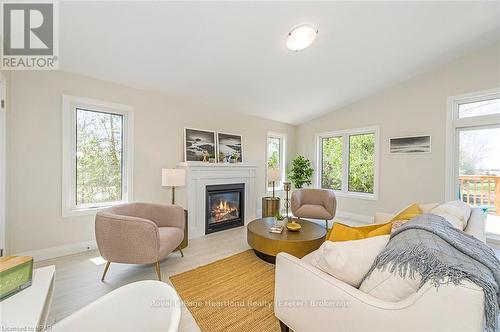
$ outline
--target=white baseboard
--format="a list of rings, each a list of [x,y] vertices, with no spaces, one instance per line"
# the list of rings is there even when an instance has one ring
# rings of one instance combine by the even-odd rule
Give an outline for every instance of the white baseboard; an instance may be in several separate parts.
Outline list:
[[[343,211],[337,211],[335,217],[342,218],[350,219],[351,220],[361,222],[361,223],[370,224],[374,222],[374,217],[372,216],[365,215],[359,214]]]
[[[90,241],[71,244],[32,251],[22,252],[14,255],[21,256],[32,256],[35,261],[39,261],[46,260],[63,256],[75,254],[90,250],[93,250],[97,248],[96,240]],[[374,222],[374,217],[365,215],[359,214],[343,211],[337,211],[335,216],[341,219],[343,218],[362,223],[369,224]],[[320,220],[321,225],[324,221]],[[257,215],[261,215],[259,212]]]
[[[96,249],[97,245],[95,240],[91,241],[77,243],[43,249],[24,252],[18,253],[14,255],[19,256],[32,256],[35,261],[40,261],[59,257],[78,253],[90,250]]]
[[[348,219],[350,220],[359,222],[365,224],[370,224],[374,222],[374,217],[372,216],[365,215],[359,214],[343,211],[336,211],[335,217]],[[257,212],[257,216],[262,216],[261,211],[263,210],[258,210]],[[285,212],[283,210],[281,211],[282,215],[285,215]],[[319,220],[318,222],[324,222],[323,220]],[[310,220],[311,219],[305,218],[306,219]],[[291,213],[290,211],[290,215],[292,215]]]

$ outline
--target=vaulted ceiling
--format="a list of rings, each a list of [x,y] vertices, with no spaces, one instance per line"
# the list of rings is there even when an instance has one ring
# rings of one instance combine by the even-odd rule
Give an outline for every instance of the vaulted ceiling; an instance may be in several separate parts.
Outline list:
[[[131,86],[181,95],[227,109],[296,124],[333,110],[480,46],[500,40],[500,2],[296,2],[108,2],[60,2],[60,51],[61,69]],[[319,27],[318,39],[310,48],[300,52],[291,52],[285,48],[285,39],[291,27],[305,21]]]

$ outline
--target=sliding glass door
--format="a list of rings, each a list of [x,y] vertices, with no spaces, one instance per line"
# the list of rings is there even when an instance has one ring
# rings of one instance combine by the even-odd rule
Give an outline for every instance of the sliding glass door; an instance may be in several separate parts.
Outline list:
[[[493,234],[500,235],[500,126],[486,127],[458,129],[458,147],[459,151],[458,156],[459,176],[458,181],[460,199],[474,206],[481,207],[487,214],[486,231]]]
[[[475,95],[471,95],[453,100],[451,117],[453,143],[453,152],[451,168],[453,172],[451,190],[455,192],[451,194],[451,198],[457,198],[473,206],[481,208],[486,214],[486,231],[489,237],[500,239],[500,92],[491,92]]]

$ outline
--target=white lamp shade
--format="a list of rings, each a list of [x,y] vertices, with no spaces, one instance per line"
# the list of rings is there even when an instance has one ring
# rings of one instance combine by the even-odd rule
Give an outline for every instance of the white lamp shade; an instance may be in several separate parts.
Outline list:
[[[269,169],[268,170],[268,175],[267,173],[268,179],[268,181],[279,181],[281,178],[281,174],[280,169],[276,168],[271,168]]]
[[[183,169],[162,169],[162,186],[168,186],[172,187],[183,186],[185,185],[185,170]]]

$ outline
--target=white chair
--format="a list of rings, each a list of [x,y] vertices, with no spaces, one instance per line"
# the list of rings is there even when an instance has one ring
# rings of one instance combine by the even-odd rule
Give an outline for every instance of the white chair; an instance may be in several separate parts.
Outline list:
[[[90,331],[94,332],[127,331],[146,331],[177,332],[181,314],[181,301],[175,290],[166,283],[152,280],[147,280],[129,284],[112,291],[54,325],[51,331],[77,332]]]

